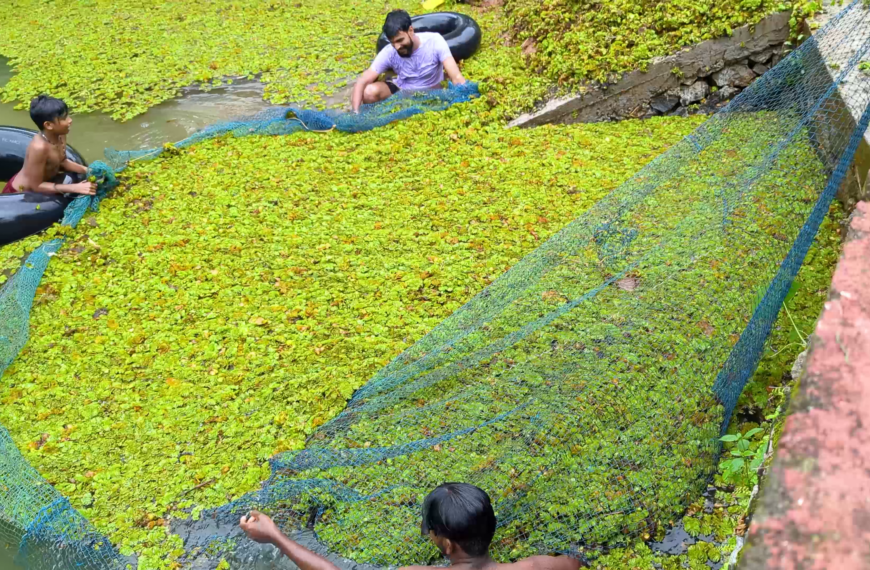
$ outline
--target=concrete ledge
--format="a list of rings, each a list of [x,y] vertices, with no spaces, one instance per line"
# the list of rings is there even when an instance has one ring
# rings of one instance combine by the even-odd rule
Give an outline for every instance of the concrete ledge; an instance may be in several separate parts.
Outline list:
[[[820,568],[846,570],[870,567],[870,202],[861,202],[856,207],[841,260],[835,274],[829,299],[812,340],[806,370],[779,443],[779,449],[765,485],[759,510],[750,529],[749,545],[741,563],[742,569],[789,570]]]
[[[828,103],[826,110],[827,116],[821,114],[817,115],[815,123],[818,139],[817,144],[821,160],[826,163],[825,153],[832,153],[835,157],[842,149],[837,141],[844,139],[843,134],[852,132],[857,125],[867,104],[867,99],[870,92],[870,76],[862,73],[854,73],[839,85],[837,92]],[[864,136],[857,149],[853,164],[848,173],[838,194],[838,198],[847,212],[851,212],[859,201],[870,200],[870,184],[867,180],[867,174],[870,169],[870,130]],[[817,47],[819,55],[826,63],[827,73],[832,83],[849,61],[861,47],[862,42],[833,44],[829,42]],[[815,28],[823,26],[848,7],[851,2],[838,3],[838,0],[823,0],[823,10],[812,19],[803,23],[803,31],[806,36],[812,35]],[[849,20],[858,21],[864,18],[854,12]],[[836,117],[842,120],[832,120]]]

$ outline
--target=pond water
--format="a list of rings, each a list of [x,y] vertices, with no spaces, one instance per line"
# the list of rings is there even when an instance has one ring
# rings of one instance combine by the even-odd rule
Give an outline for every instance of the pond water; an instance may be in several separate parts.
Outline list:
[[[272,105],[263,100],[263,84],[246,80],[206,92],[193,89],[187,89],[182,97],[168,101],[127,122],[118,122],[101,113],[75,115],[69,142],[89,162],[102,159],[104,148],[111,147],[120,150],[133,150],[157,147],[167,142],[176,142],[204,127],[221,121],[256,114]],[[15,110],[13,103],[0,103],[0,124],[35,129],[27,110]],[[5,58],[0,58],[0,86],[6,85],[13,73]]]
[[[0,570],[21,570],[19,566],[15,565],[13,561],[15,553],[15,551],[11,549],[5,548],[0,544]]]

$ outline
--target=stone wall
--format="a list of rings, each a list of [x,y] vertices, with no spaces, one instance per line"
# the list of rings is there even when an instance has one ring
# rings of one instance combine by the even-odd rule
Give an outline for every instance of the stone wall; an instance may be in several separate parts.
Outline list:
[[[608,85],[590,84],[581,88],[578,93],[549,101],[538,111],[522,115],[510,123],[510,126],[528,127],[551,123],[595,122],[669,114],[683,115],[700,112],[712,112],[726,103],[782,58],[783,46],[790,36],[790,11],[770,15],[754,26],[746,26],[736,29],[731,37],[706,41],[671,56],[656,59],[643,71],[629,72],[620,81]]]

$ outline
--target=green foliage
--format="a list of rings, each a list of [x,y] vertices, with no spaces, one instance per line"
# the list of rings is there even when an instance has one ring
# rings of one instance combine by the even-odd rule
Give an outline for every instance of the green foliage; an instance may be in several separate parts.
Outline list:
[[[521,503],[501,513],[511,521],[498,529],[493,556],[511,560],[539,550],[541,543],[558,550],[580,542],[592,549],[631,537],[651,533],[657,525],[677,517],[710,470],[722,411],[709,396],[713,381],[751,316],[753,291],[771,278],[800,228],[825,175],[801,136],[779,156],[778,168],[768,172],[732,205],[735,231],[723,231],[717,191],[724,178],[767,156],[771,144],[782,136],[775,116],[762,114],[733,121],[724,135],[685,162],[679,175],[657,183],[655,193],[623,213],[622,227],[655,228],[655,232],[639,232],[631,244],[643,261],[632,267],[632,278],[647,285],[641,300],[610,286],[548,327],[503,350],[490,362],[436,377],[437,383],[417,385],[413,376],[408,390],[387,391],[368,413],[359,399],[351,420],[338,422],[341,429],[322,431],[309,443],[308,452],[389,446],[418,441],[421,435],[479,425],[483,418],[510,410],[521,401],[529,404],[522,414],[437,445],[347,469],[332,463],[276,463],[279,476],[273,483],[324,480],[374,497],[367,502],[338,501],[318,495],[327,508],[315,529],[329,547],[360,561],[398,564],[430,560],[438,554],[415,533],[419,501],[438,482],[454,479],[476,482],[508,504]],[[512,330],[511,318],[527,322],[529,311],[545,310],[539,300],[556,304],[580,297],[601,281],[600,272],[618,273],[624,258],[602,260],[598,247],[573,234],[577,224],[560,233],[560,242],[571,246],[566,262],[549,265],[526,302],[488,319],[485,333],[475,333],[483,343],[499,337],[500,330]],[[523,262],[510,275],[523,280],[537,274]],[[490,297],[482,297],[466,310],[485,314]],[[712,533],[716,525],[701,519],[699,530]],[[552,430],[536,437],[536,423]],[[426,405],[456,398],[455,405]],[[512,368],[515,362],[530,362],[526,367]],[[517,383],[503,381],[508,373]],[[667,234],[666,245],[656,238]]]
[[[374,55],[374,45],[386,12],[394,8],[420,10],[417,1],[401,0],[389,5],[356,0],[338,3],[323,0],[244,0],[233,2],[192,2],[152,0],[82,1],[65,2],[63,11],[40,0],[18,0],[0,3],[0,18],[4,23],[4,33],[0,35],[0,54],[8,56],[16,73],[0,93],[4,101],[17,101],[22,108],[37,94],[47,92],[66,100],[79,113],[101,111],[125,121],[164,101],[180,95],[182,88],[195,85],[207,90],[237,78],[257,78],[266,83],[265,98],[276,104],[325,105],[325,99],[341,89],[369,64]],[[474,15],[484,31],[480,52],[462,65],[464,74],[480,83],[492,105],[498,105],[500,116],[516,115],[544,96],[550,83],[543,77],[527,74],[520,47],[506,45],[507,25],[500,9],[477,10],[463,4],[451,8]],[[47,49],[46,34],[58,33],[57,49]]]
[[[251,0],[190,2],[178,0],[75,0],[58,5],[40,0],[12,0],[0,3],[0,20],[5,28],[0,36],[0,53],[9,57],[16,73],[2,91],[3,101],[20,101],[22,106],[39,93],[47,92],[71,102],[77,112],[103,111],[120,120],[130,119],[154,105],[179,95],[182,88],[195,84],[207,89],[221,84],[227,78],[251,78],[259,75],[267,85],[266,96],[271,102],[313,104],[345,83],[348,78],[365,69],[374,53],[374,44],[386,12],[391,8],[415,9],[419,4],[410,0],[399,0],[392,4],[352,0],[337,3],[324,0]]]
[[[762,428],[755,427],[742,434],[729,434],[721,437],[720,441],[733,444],[727,451],[729,457],[720,463],[725,481],[745,486],[753,486],[757,481],[757,471],[763,461],[768,439],[768,435],[758,440],[753,440],[754,436],[763,432]]]
[[[27,255],[39,246],[44,240],[46,236],[40,235],[35,235],[17,242],[3,246],[0,250],[0,286],[4,283],[16,272]]]
[[[756,22],[772,12],[793,9],[793,27],[807,15],[819,9],[817,2],[772,0],[747,0],[728,2],[713,0],[657,0],[650,2],[638,2],[634,0],[549,0],[543,3],[537,0],[506,0],[505,8],[512,26],[513,37],[525,47],[531,69],[559,83],[573,85],[585,80],[607,82],[627,71],[644,67],[656,57],[670,54],[684,47],[710,39],[730,35],[735,28]]]
[[[162,567],[177,544],[166,536],[165,521],[190,507],[214,507],[255,488],[269,474],[264,460],[283,450],[299,448],[306,434],[335,414],[368,377],[524,255],[698,124],[698,120],[663,120],[514,131],[478,124],[474,106],[415,118],[371,133],[218,139],[128,170],[125,187],[103,202],[100,213],[83,222],[51,264],[36,297],[30,343],[3,378],[0,418],[33,465],[121,548],[144,555],[142,568]]]

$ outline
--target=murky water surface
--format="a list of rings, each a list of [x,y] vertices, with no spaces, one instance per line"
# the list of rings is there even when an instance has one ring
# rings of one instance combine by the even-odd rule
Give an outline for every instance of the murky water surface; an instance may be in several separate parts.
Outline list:
[[[190,89],[186,91],[183,97],[166,102],[127,122],[118,122],[101,113],[73,115],[73,125],[68,142],[90,162],[103,158],[103,150],[107,147],[123,150],[145,149],[160,146],[167,142],[176,142],[206,126],[229,119],[256,114],[272,105],[263,100],[263,87],[260,83],[247,81],[233,84],[206,92]],[[32,129],[36,128],[26,110],[15,110],[13,103],[0,104],[0,125],[9,125]],[[5,85],[13,74],[5,58],[0,58],[0,86]]]

